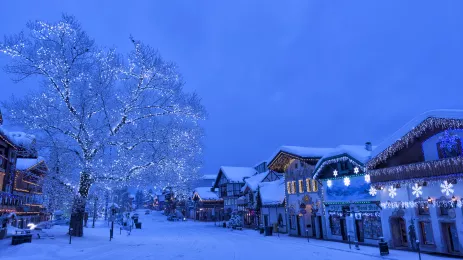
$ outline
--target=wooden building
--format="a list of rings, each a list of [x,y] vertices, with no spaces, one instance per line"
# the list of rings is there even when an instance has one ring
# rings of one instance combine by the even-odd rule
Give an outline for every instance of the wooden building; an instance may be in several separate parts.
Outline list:
[[[258,208],[260,208],[261,217],[263,226],[270,226],[276,228],[273,232],[287,233],[288,229],[287,220],[285,212],[285,179],[283,178],[272,181],[267,181],[260,183],[257,193],[256,200],[260,200]]]
[[[223,220],[229,220],[233,212],[238,212],[238,200],[241,195],[241,190],[245,183],[245,179],[250,177],[257,173],[256,169],[249,167],[230,167],[222,166],[220,169],[212,189],[217,189],[219,198],[224,201],[224,212],[219,215],[223,216]]]
[[[323,238],[323,216],[321,210],[321,198],[319,193],[318,184],[313,178],[313,173],[315,166],[322,157],[334,149],[328,148],[318,148],[290,146],[281,146],[271,158],[268,165],[269,170],[275,172],[284,174],[284,178],[286,182],[286,215],[288,226],[288,234],[295,236],[308,236],[312,237]]]
[[[425,113],[412,120],[386,140],[377,148],[373,151],[371,160],[367,164],[367,171],[381,201],[381,216],[384,237],[391,247],[395,248],[416,249],[416,240],[418,240],[421,251],[442,253],[463,256],[463,214],[462,207],[463,185],[463,153],[462,149],[463,127],[463,111],[449,110],[439,110]]]
[[[218,220],[223,219],[223,208],[224,204],[222,199],[220,199],[215,191],[213,191],[211,187],[196,187],[192,196],[192,200],[194,203],[194,207],[193,216],[189,216],[198,221],[214,221]]]
[[[314,177],[320,184],[320,191],[322,196],[323,206],[322,210],[324,217],[323,221],[326,227],[325,239],[344,241],[355,241],[368,244],[377,245],[382,234],[382,224],[380,214],[380,210],[378,197],[370,195],[370,177],[365,171],[365,164],[369,159],[371,155],[372,149],[371,143],[366,143],[365,146],[351,145],[341,145],[337,147],[331,152],[322,157],[315,167],[314,173]]]

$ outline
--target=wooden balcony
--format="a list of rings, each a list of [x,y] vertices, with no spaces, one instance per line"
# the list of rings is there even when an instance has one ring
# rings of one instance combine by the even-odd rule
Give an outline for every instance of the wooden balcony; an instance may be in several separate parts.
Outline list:
[[[368,170],[368,174],[370,174],[371,179],[371,183],[397,182],[398,183],[409,181],[415,179],[419,179],[425,181],[439,180],[458,179],[463,177],[463,157],[456,157],[452,158],[448,158],[439,160],[421,162],[417,163],[397,166],[372,170]]]

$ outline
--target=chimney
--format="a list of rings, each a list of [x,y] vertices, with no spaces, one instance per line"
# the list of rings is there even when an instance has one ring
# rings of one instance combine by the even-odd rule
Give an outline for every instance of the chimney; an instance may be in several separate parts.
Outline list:
[[[365,148],[366,150],[371,152],[372,150],[372,143],[370,142],[366,142],[365,144]]]

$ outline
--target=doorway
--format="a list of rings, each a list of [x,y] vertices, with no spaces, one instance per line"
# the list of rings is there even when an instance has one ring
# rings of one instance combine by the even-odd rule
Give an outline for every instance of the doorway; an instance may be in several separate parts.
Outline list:
[[[297,219],[297,235],[300,236],[301,236],[301,229],[300,225],[301,225],[300,217],[298,214]]]
[[[321,216],[317,216],[318,222],[319,232],[320,236],[319,237],[320,239],[324,239],[323,233],[323,229],[322,218]]]
[[[396,247],[408,247],[407,231],[405,222],[403,218],[399,217],[391,217],[390,220],[391,229],[393,246]]]
[[[447,249],[449,253],[459,253],[460,251],[459,243],[458,234],[455,223],[442,223],[442,227],[443,235],[445,241],[447,245]]]
[[[348,237],[347,239],[347,231],[346,220],[345,218],[341,218],[340,221],[341,231],[342,239],[345,241],[347,241]]]
[[[357,220],[355,221],[356,229],[356,237],[358,242],[364,242],[364,233],[363,220]]]

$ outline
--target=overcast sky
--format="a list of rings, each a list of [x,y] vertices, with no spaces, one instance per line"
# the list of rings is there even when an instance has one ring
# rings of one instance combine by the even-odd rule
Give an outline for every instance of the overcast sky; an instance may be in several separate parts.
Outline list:
[[[129,34],[157,48],[165,59],[176,62],[186,81],[186,89],[200,93],[210,117],[204,124],[206,135],[203,173],[216,174],[221,165],[236,166],[251,166],[267,158],[281,145],[332,147],[342,144],[362,144],[367,140],[376,145],[416,115],[428,110],[442,108],[463,108],[463,1],[402,1],[398,0],[332,1],[268,1],[235,0],[231,1],[153,1],[58,1],[1,1],[0,35],[15,33],[23,29],[27,20],[42,19],[52,21],[58,20],[63,12],[75,15],[98,44],[127,51],[130,46]],[[5,100],[13,94],[21,96],[37,84],[33,79],[15,85],[2,70],[0,76],[0,99]],[[7,58],[0,55],[0,66],[6,65]]]

